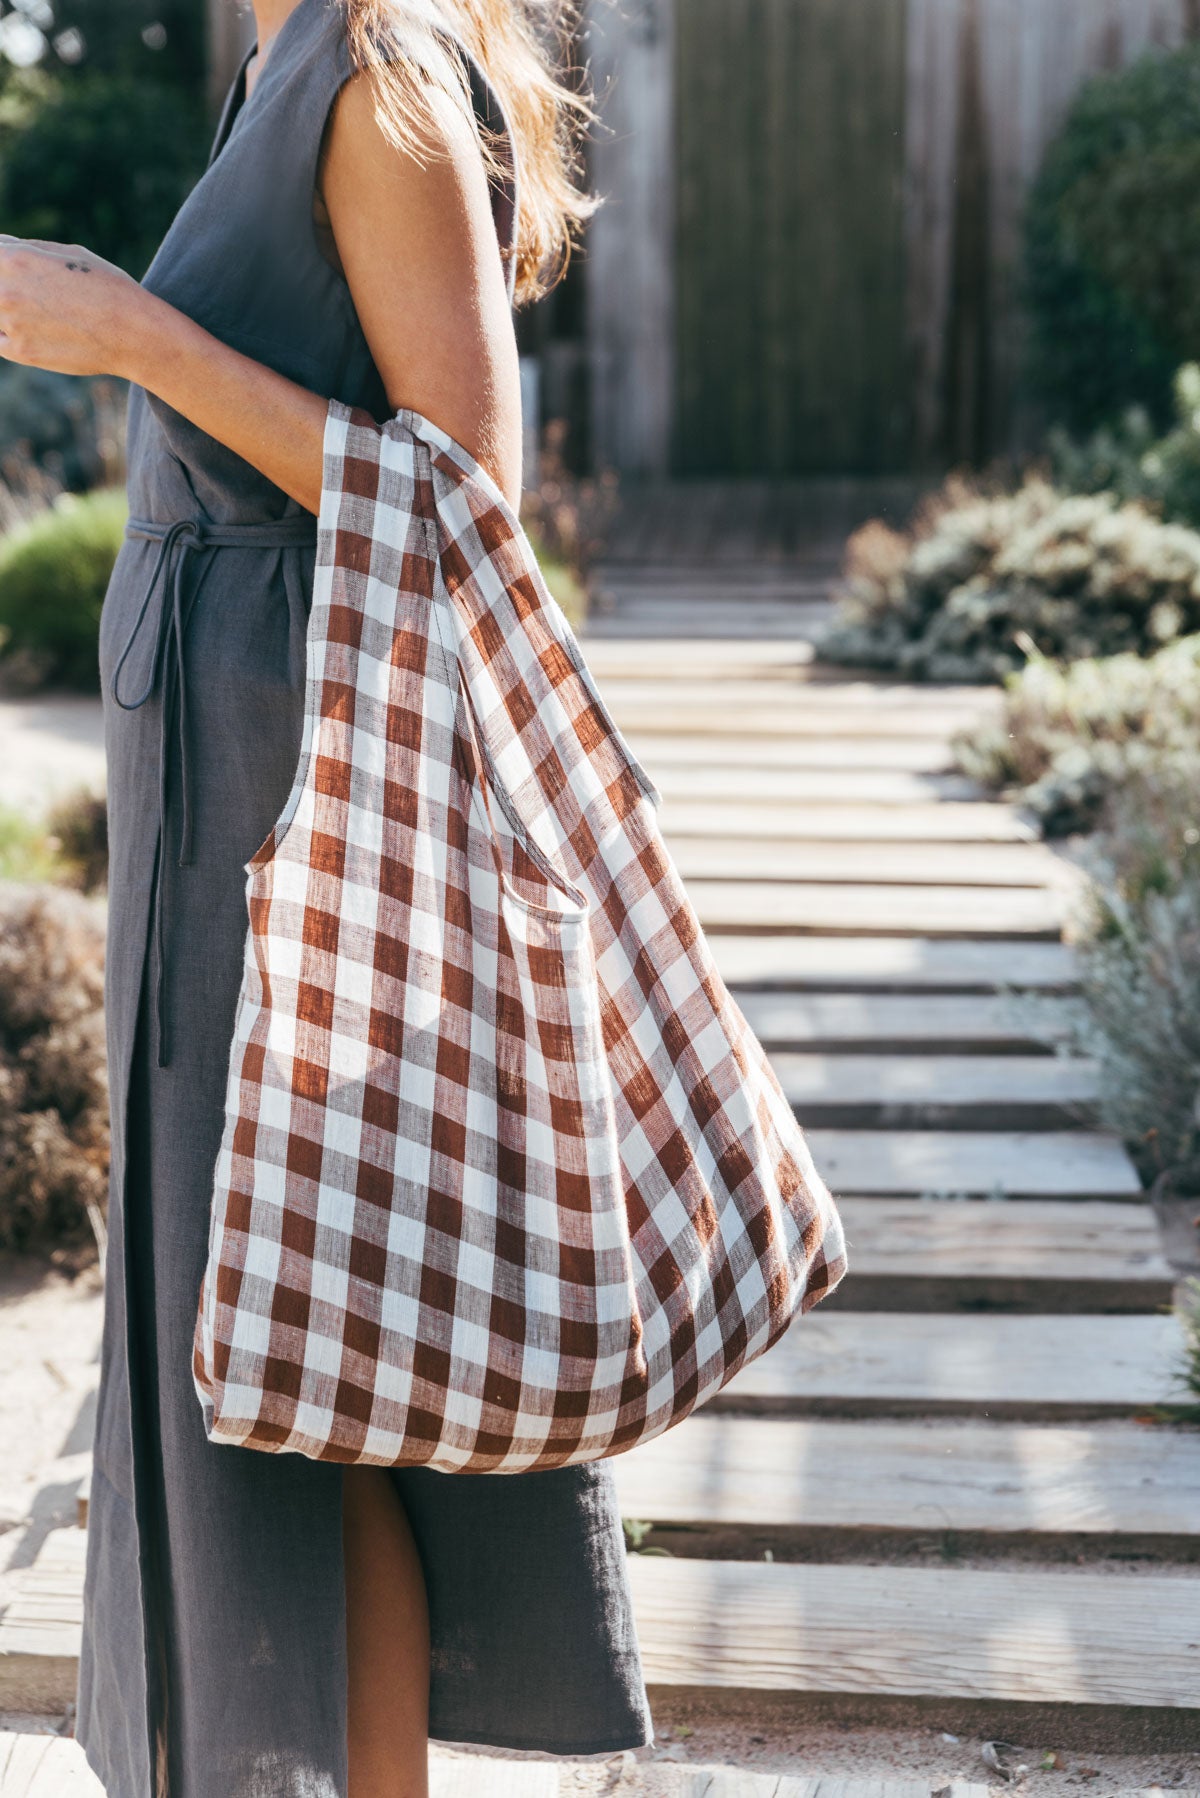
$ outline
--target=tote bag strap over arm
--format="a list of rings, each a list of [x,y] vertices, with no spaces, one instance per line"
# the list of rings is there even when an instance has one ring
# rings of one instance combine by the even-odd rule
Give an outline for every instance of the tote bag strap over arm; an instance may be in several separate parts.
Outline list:
[[[562,830],[584,826],[589,836],[606,834],[643,803],[658,807],[660,794],[630,748],[598,692],[571,627],[547,587],[524,528],[491,476],[456,440],[418,412],[403,407],[381,425],[362,410],[330,400],[325,453],[335,459],[326,476],[336,475],[336,458],[378,458],[381,438],[414,439],[426,450],[432,487],[430,555],[448,602],[442,616],[448,620],[492,790],[513,827],[553,860],[562,844]]]

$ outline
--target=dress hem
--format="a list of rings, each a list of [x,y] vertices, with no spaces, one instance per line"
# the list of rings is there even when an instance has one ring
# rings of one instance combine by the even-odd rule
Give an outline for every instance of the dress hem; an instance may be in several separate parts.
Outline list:
[[[547,1741],[532,1741],[527,1737],[509,1737],[493,1732],[475,1734],[458,1732],[453,1735],[430,1729],[429,1740],[446,1746],[493,1747],[512,1752],[551,1755],[561,1758],[579,1758],[594,1755],[608,1755],[653,1746],[655,1739],[654,1733],[592,1739],[582,1743],[552,1744]]]
[[[430,1745],[437,1743],[444,1746],[489,1747],[531,1754],[552,1755],[558,1758],[581,1758],[589,1756],[602,1756],[653,1746],[656,1739],[653,1730],[635,1739],[627,1736],[606,1738],[570,1745],[531,1744],[528,1739],[504,1738],[492,1732],[476,1734],[458,1732],[453,1735],[432,1730],[429,1734]],[[88,1766],[103,1787],[107,1798],[136,1798],[136,1794],[128,1794],[110,1784],[101,1757],[94,1753],[86,1741],[75,1738]]]

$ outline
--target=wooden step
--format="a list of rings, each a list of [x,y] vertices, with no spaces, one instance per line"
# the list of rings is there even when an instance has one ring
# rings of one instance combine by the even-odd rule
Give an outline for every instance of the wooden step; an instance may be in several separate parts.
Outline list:
[[[841,1129],[938,1127],[943,1130],[1029,1130],[1088,1122],[1099,1089],[1095,1064],[1079,1058],[1045,1056],[808,1054],[778,1051],[771,1057],[774,1070],[799,1119],[807,1126],[833,1125]]]
[[[104,1788],[88,1766],[82,1748],[72,1739],[53,1735],[0,1731],[0,1793],[3,1798],[105,1798]]]
[[[899,885],[880,887],[859,884],[762,882],[698,879],[686,881],[689,897],[706,931],[728,933],[752,931],[779,934],[950,936],[963,941],[1026,936],[1050,940],[1060,938],[1065,908],[1062,898],[1054,892],[1021,889]]]
[[[858,808],[872,806],[885,810],[916,805],[979,806],[999,812],[1007,809],[997,804],[987,805],[979,786],[960,774],[895,772],[884,769],[835,769],[817,770],[788,767],[719,766],[710,748],[707,755],[688,760],[676,753],[673,761],[657,753],[647,760],[663,802],[686,801],[707,806],[714,802],[727,801],[737,810],[752,807],[808,806],[830,820],[843,815],[852,820]]]
[[[756,671],[751,677],[735,662],[722,675],[683,670],[668,674],[646,670],[635,676],[594,668],[606,703],[619,718],[627,711],[650,712],[656,707],[686,708],[692,726],[706,731],[715,713],[755,714],[765,705],[784,716],[819,717],[827,714],[871,728],[880,717],[922,719],[995,717],[1003,708],[999,690],[987,687],[939,685],[918,686],[895,681],[843,679],[833,684],[815,685],[808,679],[808,666],[788,668],[777,662],[767,685]]]
[[[1156,1219],[1149,1203],[1128,1201],[936,1199],[841,1196],[839,1204],[852,1271],[824,1304],[859,1311],[931,1310],[958,1307],[1077,1312],[1151,1311],[1172,1302],[1174,1274],[1163,1254]]]
[[[756,1545],[765,1531],[801,1540],[807,1532],[843,1532],[849,1548],[869,1552],[872,1536],[948,1532],[981,1540],[1024,1535],[1040,1546],[1056,1538],[1128,1538],[1166,1552],[1197,1543],[1200,1527],[1195,1495],[1200,1488],[1200,1432],[1109,1422],[1058,1426],[949,1419],[872,1420],[759,1418],[700,1413],[641,1446],[612,1458],[621,1512],[628,1519],[714,1535],[744,1529]]]
[[[0,1711],[60,1716],[74,1701],[82,1622],[82,1594],[87,1535],[77,1528],[50,1531],[32,1564],[21,1576],[16,1592],[0,1619]]]
[[[1120,1577],[1077,1569],[991,1570],[684,1560],[634,1555],[630,1565],[645,1672],[650,1686],[869,1693],[873,1696],[916,1695],[1166,1709],[1200,1707],[1200,1647],[1194,1580],[1160,1575]]]
[[[616,638],[632,644],[641,639],[688,639],[702,641],[734,640],[743,643],[761,639],[773,643],[789,639],[813,648],[813,640],[826,622],[829,607],[823,601],[763,602],[740,598],[734,615],[726,604],[701,607],[694,601],[666,601],[652,605],[624,603],[605,610],[593,603],[588,612],[588,642]]]
[[[865,707],[845,703],[839,691],[809,688],[793,697],[780,698],[770,689],[758,689],[740,701],[729,695],[716,695],[708,704],[692,702],[687,695],[652,697],[648,694],[616,700],[607,688],[604,695],[620,728],[626,733],[657,737],[702,732],[717,743],[729,738],[769,737],[772,741],[797,742],[806,739],[840,739],[875,742],[884,750],[911,740],[945,742],[997,710],[976,700],[969,705],[930,702],[921,707],[881,700]]]
[[[717,796],[665,798],[657,817],[667,839],[707,837],[730,840],[782,841],[827,846],[834,843],[989,844],[1039,843],[1034,827],[1009,806],[996,803],[964,801],[883,803],[873,801],[801,803],[782,798],[768,805],[743,781],[745,804]]]
[[[0,1798],[105,1798],[104,1789],[88,1765],[81,1746],[71,1738],[0,1731]],[[430,1798],[534,1798],[559,1798],[561,1773],[554,1763],[502,1759],[480,1755],[450,1757],[432,1748],[430,1756]]]
[[[759,640],[773,645],[787,639],[810,650],[815,659],[814,637],[824,622],[826,607],[821,604],[798,604],[790,606],[740,604],[736,626],[732,626],[724,608],[693,615],[690,609],[680,604],[658,608],[642,616],[625,608],[616,608],[610,613],[597,613],[589,617],[588,642],[618,639],[627,647],[642,639],[663,640],[672,638],[711,642],[731,640],[743,643]]]
[[[862,737],[857,734],[845,737],[782,738],[769,735],[724,735],[718,740],[706,732],[649,733],[642,729],[624,733],[634,753],[654,773],[659,767],[722,764],[732,769],[863,770],[933,774],[955,772],[954,759],[947,740],[934,737],[899,739]]]
[[[1072,1026],[1070,1001],[1040,995],[1032,1002],[1026,997],[926,993],[921,995],[856,992],[813,993],[737,989],[735,998],[758,1039],[771,1050],[835,1051],[901,1049],[964,1054],[1028,1051],[1068,1039]],[[731,939],[717,939],[717,950]]]
[[[1077,979],[1074,952],[1060,941],[1008,939],[978,941],[890,935],[832,936],[815,932],[807,936],[741,935],[733,931],[714,936],[710,946],[724,980],[734,988],[773,991],[835,992],[849,988],[864,992],[923,995],[927,992],[994,993],[999,989],[1057,992],[1074,988]]]
[[[624,643],[618,638],[590,640],[585,630],[582,642],[586,663],[604,694],[613,680],[646,680],[653,683],[669,679],[749,679],[790,683],[809,680],[813,658],[811,646],[784,639],[773,642],[761,639],[720,643],[671,639],[641,639],[635,643]]]
[[[1187,1396],[1181,1380],[1185,1338],[1176,1315],[1037,1315],[877,1312],[861,1313],[829,1308],[799,1317],[770,1350],[750,1363],[708,1404],[715,1409],[779,1414],[847,1416],[949,1414],[1062,1421],[1139,1413],[1156,1404],[1178,1402]]]
[[[1138,1176],[1120,1139],[1107,1133],[1087,1130],[1026,1132],[831,1130],[819,1128],[805,1132],[816,1164],[828,1184],[836,1191],[887,1196],[916,1195],[974,1195],[1016,1198],[1135,1198],[1143,1192]]]
[[[990,843],[803,842],[741,838],[667,836],[667,843],[680,875],[688,882],[695,880],[813,884],[827,882],[909,887],[1055,889],[1065,892],[1078,885],[1079,874],[1042,845]]]

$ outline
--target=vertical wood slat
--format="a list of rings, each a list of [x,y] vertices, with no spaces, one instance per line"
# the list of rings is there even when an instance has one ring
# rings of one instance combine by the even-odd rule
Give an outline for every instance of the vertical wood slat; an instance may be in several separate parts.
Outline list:
[[[910,0],[907,56],[906,139],[908,309],[915,420],[912,464],[918,466],[954,459],[972,435],[984,437],[987,451],[1017,448],[1036,440],[1039,421],[1020,395],[1023,331],[1019,300],[1022,221],[1029,188],[1082,83],[1099,70],[1126,65],[1149,48],[1176,49],[1198,27],[1188,0]],[[972,433],[972,421],[949,417],[948,318],[956,265],[954,190],[960,171],[956,150],[963,138],[964,76],[962,37],[972,9],[977,15],[977,64],[974,74],[986,174],[987,236],[985,257],[972,274],[981,287],[973,301],[983,334],[977,348],[984,361],[984,384],[978,403],[988,416],[986,431]]]
[[[1023,348],[1019,295],[1022,217],[1030,184],[1081,83],[1099,69],[1122,66],[1150,47],[1172,49],[1200,31],[1200,0],[847,0],[589,0],[586,49],[605,121],[593,144],[593,184],[609,198],[590,228],[586,261],[595,458],[636,475],[909,472],[1035,442],[1040,422],[1019,393]],[[961,189],[967,151],[979,199]]]
[[[903,315],[903,176],[901,156],[905,0],[723,0],[678,0],[675,58],[677,407],[673,463],[677,472],[789,475],[831,468],[867,473],[898,464],[905,454],[909,388]]]
[[[673,408],[674,265],[673,82],[675,0],[589,0],[584,11],[584,50],[603,121],[591,145],[591,183],[606,200],[589,225],[585,265],[594,461],[638,476],[667,473]]]

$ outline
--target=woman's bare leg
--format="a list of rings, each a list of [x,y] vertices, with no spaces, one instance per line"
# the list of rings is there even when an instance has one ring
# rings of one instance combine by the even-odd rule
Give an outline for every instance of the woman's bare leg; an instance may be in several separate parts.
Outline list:
[[[428,1798],[429,1620],[424,1578],[405,1510],[385,1468],[354,1466],[343,1469],[343,1529],[347,1614],[349,1798]]]

